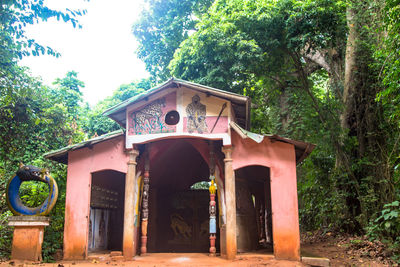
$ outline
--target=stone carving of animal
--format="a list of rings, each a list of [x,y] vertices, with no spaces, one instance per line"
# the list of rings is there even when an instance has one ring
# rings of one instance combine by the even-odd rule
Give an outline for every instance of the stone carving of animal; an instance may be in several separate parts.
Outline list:
[[[136,134],[147,133],[151,133],[158,130],[158,131],[162,130],[163,125],[161,120],[163,113],[162,108],[165,107],[165,98],[161,98],[154,101],[140,110],[135,112],[131,114],[134,124],[135,132]]]
[[[22,181],[42,181],[41,175],[43,170],[31,165],[23,165],[21,162],[20,167],[17,171],[16,174],[21,180]]]
[[[56,182],[49,174],[48,169],[40,169],[37,167],[30,165],[24,165],[21,163],[17,172],[15,176],[9,180],[6,189],[6,197],[7,203],[12,213],[17,216],[44,216],[49,214],[51,210],[54,206],[57,200],[58,194],[58,188]],[[21,184],[26,181],[38,181],[43,182],[48,184],[49,190],[49,194],[45,201],[41,205],[37,207],[25,207],[20,198],[19,191]]]
[[[190,239],[192,236],[192,230],[191,228],[184,220],[180,215],[175,213],[171,215],[171,227],[174,232],[175,236],[175,238]]]

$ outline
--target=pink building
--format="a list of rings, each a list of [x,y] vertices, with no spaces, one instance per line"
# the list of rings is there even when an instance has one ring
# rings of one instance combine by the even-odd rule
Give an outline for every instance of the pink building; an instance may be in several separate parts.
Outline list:
[[[210,233],[216,237],[215,247],[217,254],[232,260],[240,252],[255,251],[273,253],[277,259],[300,260],[300,247],[296,171],[296,164],[302,161],[314,148],[312,144],[291,140],[274,135],[263,136],[250,132],[250,98],[178,79],[172,79],[108,110],[103,113],[118,123],[126,130],[115,132],[49,153],[45,157],[68,165],[64,239],[64,259],[84,259],[92,252],[100,250],[120,250],[127,260],[138,254],[164,252],[192,252],[207,253],[210,248]],[[210,177],[215,181],[217,189],[215,207],[210,202],[210,191],[201,189],[209,187]]]

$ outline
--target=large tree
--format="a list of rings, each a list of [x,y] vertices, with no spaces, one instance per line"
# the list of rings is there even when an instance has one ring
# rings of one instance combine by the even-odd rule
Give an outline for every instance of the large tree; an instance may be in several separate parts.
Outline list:
[[[173,57],[175,51],[179,46],[182,41],[186,39],[195,28],[195,24],[198,22],[198,18],[205,12],[212,2],[211,0],[146,0],[147,7],[143,10],[139,20],[133,26],[133,33],[139,42],[139,46],[137,50],[138,57],[144,61],[147,69],[152,76],[153,83],[163,81],[170,77],[167,67],[169,62]]]
[[[393,201],[395,197],[392,160],[388,160],[387,154],[395,155],[398,150],[393,144],[394,129],[384,118],[384,107],[374,99],[383,88],[379,80],[379,70],[381,62],[374,57],[374,49],[382,44],[383,36],[376,31],[382,26],[383,1],[278,0],[250,1],[228,0],[216,0],[201,16],[193,34],[184,39],[176,50],[173,59],[163,58],[153,66],[168,65],[172,75],[230,91],[247,94],[253,98],[253,131],[272,132],[317,143],[318,148],[304,165],[301,177],[304,186],[300,183],[300,197],[306,202],[318,199],[314,206],[316,217],[328,217],[324,224],[332,223],[352,230],[365,229],[370,218],[376,217],[384,204]],[[335,207],[323,204],[330,197],[335,200]],[[156,54],[164,50],[153,47],[152,54]],[[141,39],[141,45],[151,44],[145,39]],[[329,216],[339,210],[342,216]],[[317,222],[311,220],[310,224],[321,223],[322,219]],[[161,15],[157,20],[161,20],[166,17]],[[312,191],[314,199],[308,197]]]

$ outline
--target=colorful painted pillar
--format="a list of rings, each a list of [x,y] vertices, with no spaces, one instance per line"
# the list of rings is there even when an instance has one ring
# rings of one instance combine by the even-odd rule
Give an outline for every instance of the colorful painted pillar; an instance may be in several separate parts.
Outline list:
[[[123,241],[123,255],[126,260],[131,260],[135,254],[134,249],[134,202],[135,190],[136,182],[135,184],[136,168],[136,159],[139,154],[138,150],[133,149],[128,151],[129,157],[128,163],[128,167],[125,180],[125,191],[124,214],[124,218]]]
[[[216,241],[216,205],[215,198],[216,188],[214,180],[215,178],[214,176],[210,176],[213,178],[211,180],[211,184],[209,188],[210,196],[210,204],[209,208],[210,218],[209,230],[210,234],[210,248],[209,253],[210,251],[210,256],[215,256],[216,254],[216,249],[215,245]]]
[[[216,191],[215,176],[215,167],[214,152],[213,143],[214,142],[210,141],[209,146],[210,156],[209,160],[210,178],[211,181],[209,189],[210,195],[209,211],[210,219],[209,224],[210,242],[210,246],[209,253],[210,251],[210,256],[215,256],[216,254],[216,249],[215,245],[216,241],[216,231],[217,228],[216,223],[216,206],[215,195]]]
[[[237,247],[236,224],[236,207],[235,178],[234,171],[232,165],[232,146],[223,146],[222,151],[225,155],[224,163],[225,167],[225,188],[226,210],[226,249],[227,259],[235,259],[237,252]]]
[[[143,186],[142,207],[142,217],[141,222],[142,220],[141,229],[141,255],[145,255],[147,252],[147,230],[148,226],[149,208],[149,202],[148,204],[149,196],[149,164],[150,166],[149,158],[149,154],[147,150],[145,153],[145,169],[143,181]]]

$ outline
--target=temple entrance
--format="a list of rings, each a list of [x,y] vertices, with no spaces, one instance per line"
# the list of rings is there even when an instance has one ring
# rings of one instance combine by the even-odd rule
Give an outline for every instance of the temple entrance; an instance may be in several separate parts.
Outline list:
[[[163,203],[162,207],[159,211],[159,221],[168,222],[158,224],[157,232],[163,234],[158,236],[157,252],[207,252],[209,248],[209,216],[208,212],[209,200],[209,192],[205,190],[194,190],[190,191],[185,191],[161,194],[159,196],[159,201]]]
[[[106,170],[93,173],[92,174],[90,209],[89,231],[88,238],[88,251],[90,252],[110,250],[122,250],[124,202],[125,174],[117,171],[110,170]]]
[[[150,164],[151,174],[150,183],[149,208],[148,252],[192,252],[207,253],[210,247],[209,238],[209,207],[210,195],[208,189],[192,190],[191,186],[196,183],[202,181],[209,181],[209,169],[208,165],[198,151],[188,142],[184,140],[169,140],[173,144],[168,146],[163,153],[154,159]]]
[[[235,171],[236,185],[236,202],[237,224],[237,244],[238,252],[244,252],[260,250],[267,252],[273,252],[272,227],[271,196],[270,183],[270,173],[269,168],[256,165],[251,166],[244,167]]]

